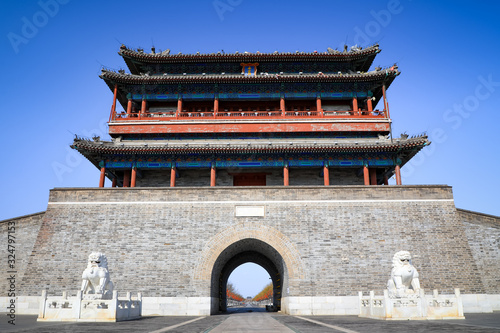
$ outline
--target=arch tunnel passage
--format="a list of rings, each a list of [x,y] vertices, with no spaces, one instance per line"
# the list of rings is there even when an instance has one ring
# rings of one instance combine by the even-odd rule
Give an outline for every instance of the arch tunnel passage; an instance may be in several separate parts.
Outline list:
[[[226,290],[228,278],[235,268],[243,264],[250,262],[259,265],[265,269],[270,276],[273,284],[273,303],[279,311],[281,304],[281,297],[285,282],[288,275],[284,261],[281,255],[273,247],[266,243],[256,239],[244,239],[234,243],[221,252],[214,265],[211,280],[211,297],[218,298],[217,309],[212,309],[211,313],[224,312],[227,310],[227,299]]]

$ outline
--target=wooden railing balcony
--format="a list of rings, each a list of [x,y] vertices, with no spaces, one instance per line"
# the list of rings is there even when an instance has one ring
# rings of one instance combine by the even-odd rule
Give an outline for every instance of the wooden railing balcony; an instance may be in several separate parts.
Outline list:
[[[318,111],[314,110],[308,111],[274,111],[264,110],[242,111],[219,111],[214,114],[213,110],[203,112],[183,110],[182,112],[171,111],[165,112],[126,113],[122,112],[112,114],[111,121],[156,121],[187,120],[197,121],[198,120],[222,119],[226,120],[235,119],[284,119],[305,119],[303,118],[312,119],[367,119],[382,119],[387,118],[387,112],[377,110],[371,111],[363,110],[355,111],[351,110],[343,111]]]

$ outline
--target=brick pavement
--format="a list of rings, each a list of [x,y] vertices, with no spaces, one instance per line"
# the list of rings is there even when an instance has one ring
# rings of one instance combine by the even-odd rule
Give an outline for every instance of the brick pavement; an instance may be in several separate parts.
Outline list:
[[[440,321],[385,321],[375,320],[353,316],[307,316],[301,317],[285,315],[277,313],[266,313],[258,309],[240,309],[226,314],[204,317],[145,317],[140,320],[126,322],[112,323],[58,323],[36,322],[36,316],[21,315],[16,317],[16,326],[8,325],[4,317],[0,322],[0,332],[24,332],[45,333],[62,332],[79,333],[102,332],[155,332],[184,333],[257,332],[281,332],[314,333],[337,332],[351,333],[430,332],[468,332],[479,333],[500,332],[500,311],[488,314],[466,314],[466,320]]]

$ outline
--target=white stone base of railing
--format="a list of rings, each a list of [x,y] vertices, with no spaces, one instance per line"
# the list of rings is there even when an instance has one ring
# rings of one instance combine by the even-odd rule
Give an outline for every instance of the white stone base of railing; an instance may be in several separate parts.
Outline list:
[[[91,322],[113,322],[137,319],[141,317],[142,297],[139,292],[137,297],[132,298],[130,293],[128,292],[125,299],[119,299],[116,291],[113,292],[111,299],[98,299],[89,295],[82,295],[81,291],[78,292],[76,297],[68,297],[65,291],[62,296],[47,296],[47,291],[42,291],[42,296],[40,302],[38,321],[68,321]]]
[[[363,296],[362,292],[359,292],[360,310],[359,317],[364,317],[385,320],[433,320],[456,319],[465,319],[463,311],[463,306],[460,291],[457,287],[454,295],[438,295],[438,291],[434,290],[432,295],[425,295],[423,288],[419,294],[411,295],[404,298],[389,298],[387,290],[384,290],[384,296],[375,296],[372,290],[368,296]]]

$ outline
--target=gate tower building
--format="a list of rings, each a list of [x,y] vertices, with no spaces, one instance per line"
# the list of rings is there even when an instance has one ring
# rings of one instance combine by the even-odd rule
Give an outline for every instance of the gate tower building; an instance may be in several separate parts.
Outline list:
[[[426,136],[391,138],[391,117],[385,92],[399,73],[397,66],[369,69],[380,50],[378,44],[364,49],[354,47],[349,51],[278,53],[189,54],[147,53],[122,46],[119,52],[131,72],[103,70],[101,77],[114,93],[109,125],[110,142],[77,138],[73,146],[101,170],[100,186],[104,186],[104,177],[111,179],[114,186],[132,187],[169,186],[310,185],[387,185],[389,178],[395,174],[397,184],[401,184],[400,168],[422,148],[430,143]],[[121,104],[124,111],[117,113],[117,104]]]

